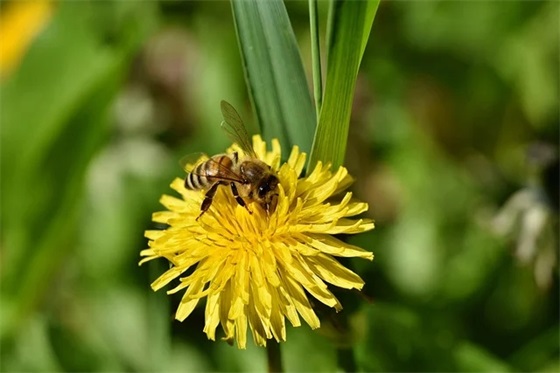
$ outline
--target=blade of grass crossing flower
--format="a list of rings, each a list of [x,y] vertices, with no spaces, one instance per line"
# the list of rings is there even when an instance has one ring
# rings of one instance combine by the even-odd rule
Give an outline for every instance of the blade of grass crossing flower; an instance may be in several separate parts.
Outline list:
[[[279,139],[282,145],[284,154],[288,154],[292,145],[297,144],[304,151],[310,152],[316,125],[316,116],[297,44],[283,1],[279,0],[232,0],[232,11],[237,33],[246,80],[257,119],[265,138],[270,139],[275,137]]]
[[[330,9],[328,31],[328,54],[326,83],[321,111],[308,166],[309,170],[317,161],[330,162],[335,168],[343,164],[344,159],[355,85],[359,67],[369,36],[378,5],[380,0],[357,1],[347,0],[333,0]]]

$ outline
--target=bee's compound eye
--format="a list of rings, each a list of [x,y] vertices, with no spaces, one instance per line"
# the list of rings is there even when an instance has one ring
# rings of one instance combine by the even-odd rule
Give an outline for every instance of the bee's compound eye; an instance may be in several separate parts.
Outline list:
[[[268,187],[265,185],[260,185],[258,189],[258,194],[261,198],[265,196],[268,190]]]

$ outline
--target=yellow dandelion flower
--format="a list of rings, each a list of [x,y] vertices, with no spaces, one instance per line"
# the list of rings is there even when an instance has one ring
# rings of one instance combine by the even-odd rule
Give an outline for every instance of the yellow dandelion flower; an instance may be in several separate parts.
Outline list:
[[[210,340],[215,340],[217,327],[220,323],[227,340],[235,340],[239,348],[245,348],[248,327],[257,345],[265,346],[268,339],[286,341],[286,318],[294,327],[301,326],[300,317],[314,330],[321,324],[308,299],[308,294],[338,311],[343,307],[329,289],[327,284],[347,289],[361,289],[365,283],[358,275],[341,265],[334,257],[357,257],[373,260],[372,253],[334,238],[333,234],[353,234],[373,229],[373,222],[368,219],[348,219],[367,210],[367,203],[354,201],[349,191],[336,201],[331,198],[344,191],[352,181],[345,167],[340,167],[335,173],[319,162],[308,176],[299,178],[304,166],[306,155],[294,147],[287,162],[280,166],[280,144],[273,139],[271,151],[267,151],[265,142],[258,136],[253,136],[253,145],[257,156],[276,171],[280,182],[277,208],[270,216],[257,206],[250,206],[252,214],[236,202],[229,188],[219,188],[208,211],[197,221],[204,192],[185,189],[183,179],[175,179],[170,186],[183,198],[164,195],[160,201],[169,211],[154,213],[153,221],[169,225],[167,229],[145,231],[150,247],[141,252],[142,262],[162,257],[171,262],[171,268],[151,284],[152,288],[157,291],[179,277],[179,284],[169,294],[185,290],[175,317],[181,321],[188,317],[202,298],[206,298],[204,331]],[[235,144],[228,152],[243,151]]]

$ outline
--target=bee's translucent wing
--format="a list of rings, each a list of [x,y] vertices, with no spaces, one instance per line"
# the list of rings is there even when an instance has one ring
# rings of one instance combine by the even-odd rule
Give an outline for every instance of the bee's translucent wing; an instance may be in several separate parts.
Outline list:
[[[239,145],[246,154],[256,158],[257,157],[253,148],[252,143],[245,126],[240,116],[233,106],[222,99],[221,104],[221,109],[224,120],[222,123],[222,127],[227,133],[231,140]]]
[[[184,156],[180,159],[179,163],[182,168],[188,173],[191,173],[197,165],[207,160],[208,160],[208,156],[204,153],[200,152],[194,152],[196,153],[191,153]]]

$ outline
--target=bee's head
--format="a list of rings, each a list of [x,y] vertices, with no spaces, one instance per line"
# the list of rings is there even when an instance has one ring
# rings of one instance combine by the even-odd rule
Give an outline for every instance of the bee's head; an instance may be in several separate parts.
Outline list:
[[[275,211],[277,203],[278,195],[278,191],[277,191],[279,182],[278,178],[274,174],[270,174],[261,181],[256,189],[256,199],[266,212],[268,216]]]

